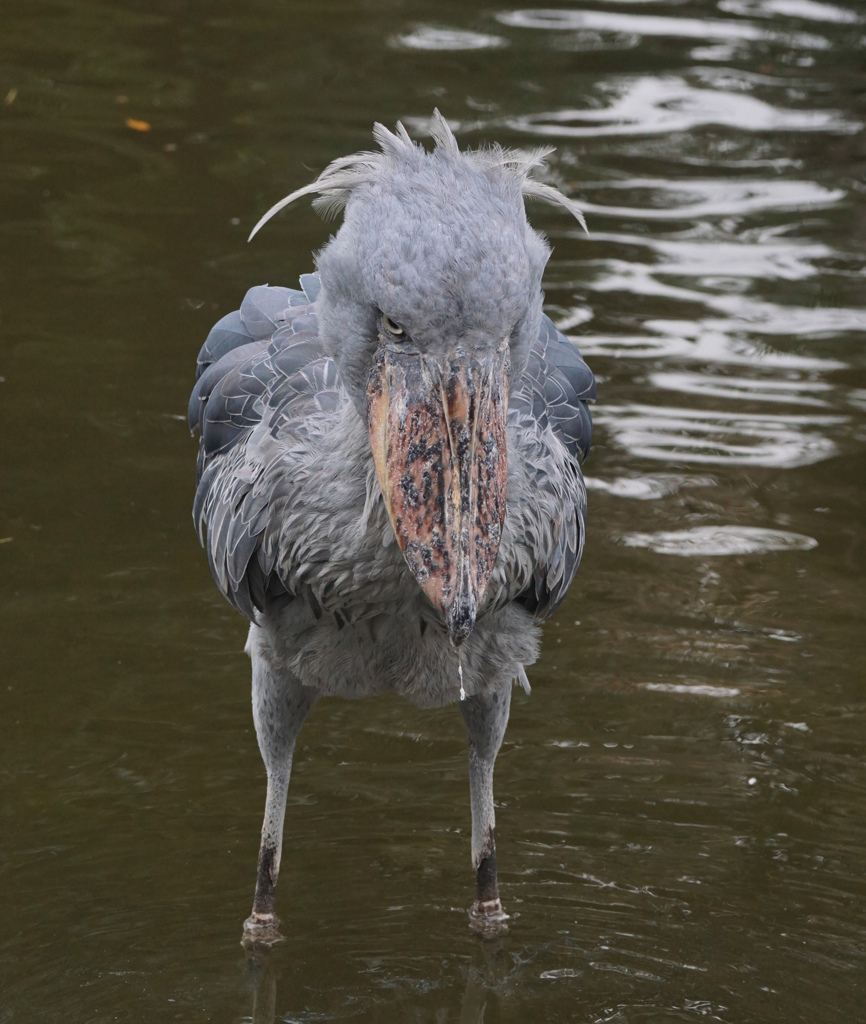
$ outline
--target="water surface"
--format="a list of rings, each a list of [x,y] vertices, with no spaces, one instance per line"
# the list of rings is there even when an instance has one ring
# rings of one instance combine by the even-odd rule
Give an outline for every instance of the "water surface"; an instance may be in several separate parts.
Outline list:
[[[453,3],[172,3],[15,0],[5,6],[0,51],[0,409],[4,438],[0,492],[0,721],[0,1021],[383,1021],[850,1022],[862,1018],[866,972],[866,826],[863,485],[866,468],[866,231],[863,63],[866,14],[853,0],[594,1],[557,7],[473,8]],[[555,247],[546,282],[547,310],[583,351],[599,379],[587,549],[576,586],[548,629],[529,698],[518,692],[497,772],[499,861],[511,934],[489,947],[469,936],[465,914],[472,892],[464,738],[455,708],[423,713],[393,700],[320,704],[301,736],[291,791],[279,905],[288,941],[267,963],[248,962],[237,941],[251,900],[264,782],[250,719],[243,622],[215,592],[190,522],[195,450],[183,421],[197,350],[209,326],[257,282],[292,284],[331,229],[299,205],[246,247],[245,234],[266,208],[338,156],[367,146],[374,118],[420,130],[438,105],[467,144],[556,145],[549,178],[584,205],[591,234],[540,204],[530,214]]]

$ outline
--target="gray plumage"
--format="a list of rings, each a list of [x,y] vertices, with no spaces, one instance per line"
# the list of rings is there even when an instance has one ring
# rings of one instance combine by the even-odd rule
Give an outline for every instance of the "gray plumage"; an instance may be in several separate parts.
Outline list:
[[[303,275],[300,289],[261,286],[249,290],[240,308],[215,324],[198,357],[197,381],[189,403],[189,427],[201,431],[194,518],[222,594],[252,623],[247,650],[253,658],[256,725],[270,781],[255,908],[246,928],[247,940],[263,941],[276,932],[273,903],[284,803],[294,739],[308,710],[320,695],[357,696],[394,691],[425,707],[459,699],[458,650],[467,701],[463,709],[471,751],[488,750],[485,769],[473,768],[473,863],[479,872],[477,912],[495,920],[488,877],[492,853],[492,767],[508,717],[508,692],[537,656],[537,623],[560,605],[577,570],[583,549],[586,496],[580,466],[589,451],[592,429],[587,403],[595,398],[595,379],[575,348],[542,313],[541,275],[550,249],[525,221],[524,198],[542,197],[580,215],[569,199],[528,175],[547,153],[514,153],[497,148],[462,154],[443,119],[434,116],[435,150],[426,153],[398,126],[396,135],[376,126],[381,151],[336,160],[315,182],[284,200],[315,192],[326,212],[344,209],[344,224],[317,257],[318,273]],[[477,562],[467,630],[458,636],[429,597],[426,570],[406,563],[403,519],[390,492],[383,498],[383,466],[396,462],[390,437],[374,463],[374,411],[377,359],[414,360],[434,382],[449,417],[443,366],[489,357],[493,341],[505,350],[507,497],[501,530],[492,525],[494,562],[486,576]],[[470,425],[489,450],[485,471],[495,472],[495,439],[484,432],[482,403]],[[485,485],[471,464],[467,485],[473,495]]]

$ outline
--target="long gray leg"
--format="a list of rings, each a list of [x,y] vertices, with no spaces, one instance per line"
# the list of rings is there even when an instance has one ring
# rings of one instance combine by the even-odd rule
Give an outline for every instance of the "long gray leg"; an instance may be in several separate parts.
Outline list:
[[[267,796],[258,863],[257,878],[252,913],[244,923],[243,938],[244,945],[272,945],[280,941],[279,921],[275,913],[275,891],[280,865],[285,809],[295,743],[301,728],[317,696],[315,692],[304,686],[284,666],[275,667],[261,652],[252,628],[247,650],[251,654],[253,665],[252,699],[254,720],[260,750],[267,772]]]
[[[459,704],[467,731],[469,754],[469,770],[472,822],[472,861],[476,874],[477,894],[470,915],[472,929],[487,934],[505,931],[505,917],[499,897],[494,840],[495,818],[493,799],[493,773],[495,759],[503,739],[509,716],[511,688],[510,684],[485,694],[468,697]]]

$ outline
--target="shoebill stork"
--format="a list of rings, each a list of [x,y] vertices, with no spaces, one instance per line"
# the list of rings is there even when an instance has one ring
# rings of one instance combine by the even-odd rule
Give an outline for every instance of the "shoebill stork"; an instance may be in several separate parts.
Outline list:
[[[524,668],[537,658],[540,622],[563,600],[582,555],[586,498],[580,466],[590,447],[595,379],[578,352],[543,313],[541,279],[551,249],[527,221],[524,200],[536,198],[557,204],[584,223],[573,201],[530,174],[551,151],[461,150],[445,120],[434,113],[432,152],[410,139],[403,126],[373,130],[379,149],[337,159],[313,182],[277,203],[256,226],[302,195],[317,194],[314,205],[326,214],[343,211],[342,225],[316,257],[316,272],[300,277],[301,290],[263,286],[249,290],[239,310],[219,320],[202,347],[190,407],[190,426],[201,431],[194,515],[217,587],[251,623],[246,649],[252,660],[252,713],[267,774],[267,794],[252,914],[243,927],[247,944],[279,941],[275,897],[293,749],[303,722],[319,697],[395,693],[424,708],[457,702],[468,736],[472,829],[471,852],[478,890],[469,919],[482,932],[505,927],[497,880],[494,838],[493,769],[508,721],[512,684],[529,688]]]

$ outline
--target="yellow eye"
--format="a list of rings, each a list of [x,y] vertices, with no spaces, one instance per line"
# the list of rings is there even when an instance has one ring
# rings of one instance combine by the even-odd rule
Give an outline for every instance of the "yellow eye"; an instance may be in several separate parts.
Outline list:
[[[396,338],[405,338],[405,331],[394,322],[386,315],[383,314],[382,319],[383,326],[385,330]]]

